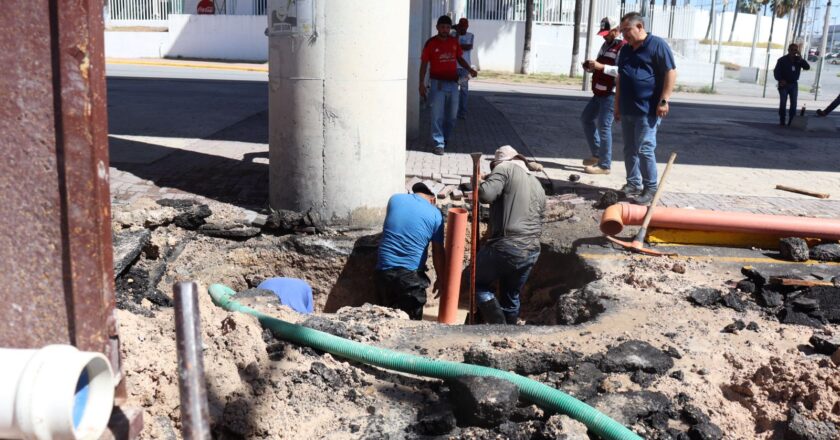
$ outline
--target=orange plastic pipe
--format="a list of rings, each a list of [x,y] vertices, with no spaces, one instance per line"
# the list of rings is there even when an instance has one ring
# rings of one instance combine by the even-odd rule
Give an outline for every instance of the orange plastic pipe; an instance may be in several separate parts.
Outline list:
[[[437,322],[447,324],[454,324],[458,321],[457,316],[461,282],[461,276],[463,268],[463,259],[465,247],[465,237],[468,214],[467,210],[462,208],[452,208],[448,210],[445,248],[447,257],[446,261],[445,278],[446,282],[440,300]]]
[[[676,208],[657,207],[652,216],[650,226],[664,228],[706,231],[757,233],[782,237],[801,237],[840,240],[840,220],[834,219],[761,214]],[[606,235],[618,235],[625,225],[641,225],[648,207],[624,203],[620,203],[611,206],[604,211],[599,229]]]

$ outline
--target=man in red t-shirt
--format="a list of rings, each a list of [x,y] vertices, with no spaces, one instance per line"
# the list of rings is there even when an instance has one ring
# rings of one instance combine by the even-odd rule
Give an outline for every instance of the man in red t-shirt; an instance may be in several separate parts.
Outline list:
[[[457,37],[451,36],[452,21],[449,17],[444,15],[438,19],[436,27],[438,34],[426,41],[421,58],[419,94],[424,98],[428,98],[425,78],[428,69],[430,78],[428,99],[431,107],[431,124],[432,138],[435,145],[433,152],[437,155],[443,155],[445,146],[449,140],[456,121],[459,94],[457,69],[459,65],[468,71],[472,77],[476,77],[477,73],[463,58],[463,52]]]

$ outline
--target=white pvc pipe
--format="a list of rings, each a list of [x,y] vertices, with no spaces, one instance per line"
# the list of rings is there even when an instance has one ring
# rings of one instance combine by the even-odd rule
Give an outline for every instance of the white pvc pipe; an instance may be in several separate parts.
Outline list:
[[[114,397],[114,379],[109,361],[100,353],[78,351],[75,347],[67,345],[52,345],[37,349],[0,349],[0,439],[70,440],[94,440],[99,438],[106,428],[112,410]]]

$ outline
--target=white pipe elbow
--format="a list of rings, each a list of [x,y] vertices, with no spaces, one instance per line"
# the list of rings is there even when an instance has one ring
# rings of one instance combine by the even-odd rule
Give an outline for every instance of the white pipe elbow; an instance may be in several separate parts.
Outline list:
[[[114,380],[110,363],[102,354],[93,352],[82,352],[70,345],[51,345],[38,349],[0,349],[0,439],[62,440],[94,440],[99,438],[106,428],[113,407],[114,395]]]

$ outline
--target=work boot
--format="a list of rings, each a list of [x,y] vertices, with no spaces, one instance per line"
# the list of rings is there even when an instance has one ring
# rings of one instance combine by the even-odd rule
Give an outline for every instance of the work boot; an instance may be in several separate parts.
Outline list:
[[[444,147],[443,145],[439,145],[433,148],[433,154],[441,156],[444,155]]]
[[[650,205],[653,199],[655,194],[655,190],[650,190],[646,188],[641,194],[636,197],[632,199],[632,203],[639,205],[646,206]]]
[[[582,163],[585,166],[591,166],[595,165],[599,162],[599,158],[594,156],[587,159],[584,159]]]
[[[631,197],[639,195],[642,192],[642,188],[637,187],[627,184],[623,185],[619,190],[620,193],[624,194],[625,197]]]
[[[610,173],[610,169],[606,168],[601,168],[600,166],[596,166],[592,165],[594,166],[588,166],[584,167],[584,172],[588,174],[605,175],[611,174]]]
[[[511,325],[517,325],[518,321],[518,312],[504,312],[504,316],[506,324]]]
[[[505,315],[496,298],[493,298],[492,300],[477,304],[483,322],[487,324],[505,324],[506,322]]]
[[[821,109],[817,109],[816,112],[817,116],[821,117],[825,117],[826,115],[826,113]]]

